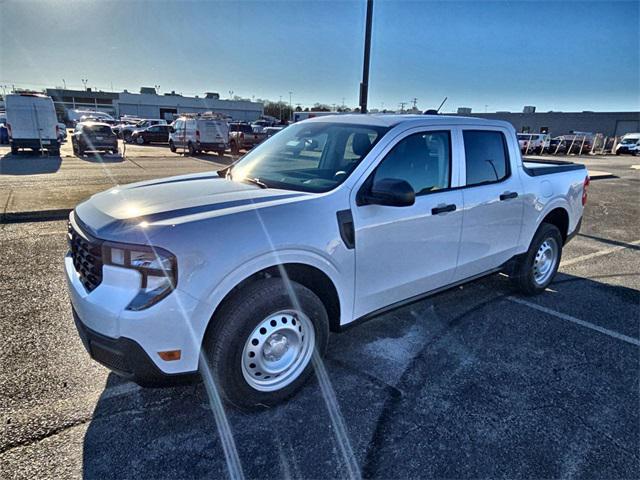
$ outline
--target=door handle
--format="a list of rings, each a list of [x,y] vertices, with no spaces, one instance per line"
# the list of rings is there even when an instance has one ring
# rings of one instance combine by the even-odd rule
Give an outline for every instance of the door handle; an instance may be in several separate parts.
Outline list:
[[[436,215],[442,213],[451,212],[455,211],[457,207],[456,206],[455,204],[448,204],[450,205],[439,206],[441,207],[436,207],[431,210],[432,215]]]
[[[518,197],[518,193],[516,192],[507,192],[500,195],[500,200],[502,201],[510,199],[517,198]]]

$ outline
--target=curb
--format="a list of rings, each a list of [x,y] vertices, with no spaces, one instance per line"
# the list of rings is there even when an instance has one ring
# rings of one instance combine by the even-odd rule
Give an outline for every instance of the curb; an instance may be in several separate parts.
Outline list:
[[[19,223],[45,221],[66,220],[73,209],[67,209],[48,210],[25,212],[7,212],[0,214],[0,224]]]

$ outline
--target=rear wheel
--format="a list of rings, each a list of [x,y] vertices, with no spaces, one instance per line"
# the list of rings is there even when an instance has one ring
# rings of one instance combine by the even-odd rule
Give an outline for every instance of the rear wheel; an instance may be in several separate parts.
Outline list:
[[[170,151],[174,153],[176,152],[176,147],[173,141],[170,141],[169,144]]]
[[[195,148],[195,147],[192,142],[189,142],[188,145],[188,152],[190,156],[194,156],[197,152],[197,151]]]
[[[19,150],[19,148],[15,146],[12,145],[11,148],[11,154],[14,155],[18,154]]]
[[[224,156],[225,152],[224,150],[217,150],[216,152],[218,156]]]
[[[513,279],[516,286],[526,295],[534,295],[543,292],[551,282],[557,272],[561,259],[563,241],[561,233],[555,225],[543,223],[536,233],[527,252],[520,257],[516,264]]]
[[[231,152],[233,155],[237,155],[239,153],[239,149],[237,143],[234,141],[233,140],[230,144],[230,148]]]
[[[326,349],[329,328],[326,310],[318,297],[310,290],[294,281],[287,287],[281,278],[270,278],[257,281],[247,286],[226,302],[212,320],[212,324],[203,344],[207,365],[224,400],[240,408],[253,409],[277,404],[297,392],[313,373],[312,358],[315,353],[322,355]]]
[[[144,137],[140,135],[136,137],[136,143],[140,145],[144,144],[145,142]]]

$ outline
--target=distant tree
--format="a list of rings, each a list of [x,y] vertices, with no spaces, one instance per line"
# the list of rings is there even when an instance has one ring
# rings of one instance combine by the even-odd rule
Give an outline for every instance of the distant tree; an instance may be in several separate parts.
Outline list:
[[[302,110],[301,106],[298,105],[295,110],[297,112],[302,112]]]
[[[271,102],[265,99],[264,108],[264,114],[278,118],[281,122],[289,120],[291,117],[291,109],[287,103],[281,102]]]
[[[315,103],[311,110],[312,111],[328,112],[332,110],[331,109],[328,105],[317,103]]]

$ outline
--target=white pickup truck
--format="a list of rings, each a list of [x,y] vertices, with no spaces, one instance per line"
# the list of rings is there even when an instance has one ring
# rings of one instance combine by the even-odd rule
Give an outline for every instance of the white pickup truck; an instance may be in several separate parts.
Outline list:
[[[200,370],[215,382],[223,399],[243,409],[273,404],[293,394],[312,373],[312,355],[324,353],[329,333],[361,319],[494,272],[507,272],[525,295],[543,292],[556,274],[564,244],[578,232],[587,195],[588,175],[582,164],[523,162],[514,128],[504,122],[448,116],[342,115],[316,118],[292,125],[267,140],[224,171],[189,175],[119,186],[93,196],[76,207],[69,220],[69,251],[64,262],[76,326],[91,356],[117,373],[146,386],[191,377]],[[302,143],[305,149],[294,152],[287,146]]]

